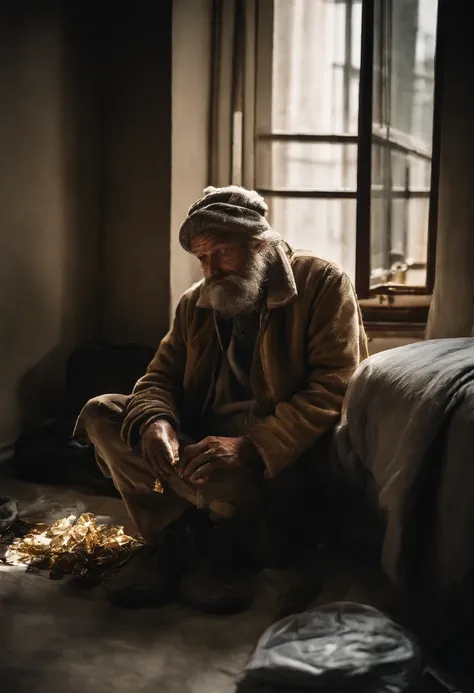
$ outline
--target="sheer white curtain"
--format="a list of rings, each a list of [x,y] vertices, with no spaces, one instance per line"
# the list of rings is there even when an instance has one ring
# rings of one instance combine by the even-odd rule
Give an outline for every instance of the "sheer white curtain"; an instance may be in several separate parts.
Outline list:
[[[217,186],[233,183],[250,188],[254,186],[255,87],[256,63],[256,24],[257,0],[215,0],[213,15],[213,74],[211,94],[210,155],[210,184]]]
[[[441,74],[442,96],[440,114],[440,156],[437,245],[436,252],[436,276],[426,335],[427,339],[474,336],[474,139],[472,135],[472,125],[474,121],[474,43],[472,39],[470,23],[466,21],[467,0],[457,0],[440,6],[439,24],[443,27],[441,57]]]

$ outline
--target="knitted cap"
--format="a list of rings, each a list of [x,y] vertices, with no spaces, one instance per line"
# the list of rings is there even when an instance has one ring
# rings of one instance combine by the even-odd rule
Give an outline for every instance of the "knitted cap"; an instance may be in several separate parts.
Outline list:
[[[193,237],[206,231],[213,231],[246,234],[250,237],[255,239],[279,241],[282,237],[271,229],[266,218],[268,207],[263,198],[255,190],[247,190],[238,186],[233,185],[219,188],[209,187],[204,190],[204,196],[192,205],[185,220],[182,225],[179,234],[179,240],[181,245],[186,251],[191,252],[191,241]]]

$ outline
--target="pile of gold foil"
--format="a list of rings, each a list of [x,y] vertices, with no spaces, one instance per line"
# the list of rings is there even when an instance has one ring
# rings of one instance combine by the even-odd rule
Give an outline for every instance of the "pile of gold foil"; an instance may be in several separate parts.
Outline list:
[[[126,535],[122,526],[110,524],[98,524],[94,514],[84,513],[77,517],[73,515],[57,521],[51,526],[43,524],[34,525],[26,535],[13,541],[5,553],[5,561],[10,564],[24,566],[41,570],[49,570],[51,578],[60,578],[66,575],[72,575],[80,581],[91,583],[100,582],[106,572],[119,566],[127,560],[133,550],[142,543],[140,539]]]

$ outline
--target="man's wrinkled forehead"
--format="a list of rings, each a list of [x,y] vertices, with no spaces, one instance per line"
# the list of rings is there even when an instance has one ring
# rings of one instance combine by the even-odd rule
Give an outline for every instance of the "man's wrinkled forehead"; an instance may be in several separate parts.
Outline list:
[[[240,247],[245,243],[246,239],[241,234],[233,234],[231,235],[217,231],[206,231],[197,235],[191,239],[191,252],[196,255],[199,255],[211,253],[223,247],[232,248]]]

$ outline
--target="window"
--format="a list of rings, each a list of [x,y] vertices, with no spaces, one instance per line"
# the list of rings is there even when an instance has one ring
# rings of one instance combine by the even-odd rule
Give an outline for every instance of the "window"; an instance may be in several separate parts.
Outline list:
[[[310,249],[325,258],[339,262],[354,280],[360,297],[367,297],[375,293],[431,293],[433,279],[436,169],[432,150],[435,91],[434,84],[437,8],[437,0],[259,0],[257,55],[255,183],[269,203],[271,223],[293,246]]]

